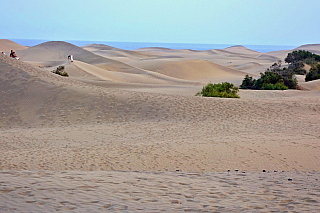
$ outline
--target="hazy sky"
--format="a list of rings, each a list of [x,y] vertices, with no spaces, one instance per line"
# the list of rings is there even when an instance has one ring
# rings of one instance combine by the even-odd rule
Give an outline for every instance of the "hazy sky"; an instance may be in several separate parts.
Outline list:
[[[320,0],[89,0],[18,0],[12,1],[0,0],[0,38],[23,39],[66,40],[115,41],[182,43],[225,44],[280,45],[298,45],[310,43],[320,43]]]

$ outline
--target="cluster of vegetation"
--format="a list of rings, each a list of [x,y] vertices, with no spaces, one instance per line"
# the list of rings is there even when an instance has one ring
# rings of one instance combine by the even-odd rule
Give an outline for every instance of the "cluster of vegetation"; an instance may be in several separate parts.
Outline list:
[[[320,64],[315,64],[317,65],[313,65],[310,70],[308,74],[306,75],[305,80],[306,82],[318,79],[320,79]]]
[[[320,56],[316,54],[314,54],[308,51],[302,50],[298,50],[300,51],[294,51],[291,53],[289,53],[285,59],[285,62],[289,64],[289,65],[288,69],[292,70],[295,74],[303,74],[301,75],[307,74],[307,72],[304,68],[304,64],[307,64],[311,66],[313,70],[317,69],[317,65],[320,61]],[[315,74],[309,74],[308,80],[309,79],[311,79],[311,75],[316,76]],[[307,81],[307,76],[305,80]]]
[[[315,62],[319,62],[320,60],[320,56],[312,53],[308,51],[302,50],[298,50],[300,51],[293,51],[292,53],[288,53],[287,57],[285,58],[285,62],[289,64],[297,62],[302,61],[302,62],[310,65]]]
[[[202,91],[196,94],[197,96],[210,97],[232,98],[240,98],[238,94],[239,88],[234,86],[232,83],[226,82],[221,82],[223,83],[214,84],[210,83],[203,87]]]
[[[246,75],[239,89],[245,89],[268,90],[276,90],[297,89],[297,79],[295,78],[295,74],[300,74],[304,75],[307,74],[305,80],[309,81],[317,79],[320,79],[320,56],[304,50],[300,50],[298,51],[294,51],[288,54],[284,61],[290,65],[287,67],[281,67],[282,63],[281,60],[271,66],[264,73],[260,73],[261,76],[258,80],[254,79],[248,75]],[[305,63],[311,66],[309,73],[304,69]]]
[[[68,73],[66,73],[64,69],[66,68],[64,66],[60,66],[56,68],[57,69],[52,71],[52,72],[59,75],[67,77],[69,76]]]
[[[275,63],[268,69],[264,73],[260,73],[261,76],[258,80],[254,79],[248,75],[246,75],[240,87],[240,89],[245,89],[266,90],[279,90],[296,89],[297,84],[297,80],[294,75],[295,74],[292,70],[285,68],[287,67],[281,68],[281,61],[277,62],[279,63]]]

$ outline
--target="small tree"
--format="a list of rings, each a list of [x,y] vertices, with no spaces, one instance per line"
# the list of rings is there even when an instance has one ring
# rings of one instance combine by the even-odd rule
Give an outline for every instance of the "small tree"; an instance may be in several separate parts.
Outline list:
[[[255,85],[256,81],[252,76],[250,76],[247,74],[242,82],[241,86],[240,84],[240,89],[256,89]]]

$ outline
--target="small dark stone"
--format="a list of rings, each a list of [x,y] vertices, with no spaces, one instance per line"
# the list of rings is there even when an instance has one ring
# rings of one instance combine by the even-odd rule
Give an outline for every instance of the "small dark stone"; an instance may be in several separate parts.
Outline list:
[[[247,173],[243,171],[242,173]]]
[[[290,179],[289,177],[288,181],[292,181],[291,177]]]
[[[238,172],[238,170],[234,170],[237,172]]]
[[[230,170],[227,171],[230,172]]]
[[[261,171],[264,172],[266,172],[266,170]]]
[[[176,172],[179,172],[179,170],[176,170]]]

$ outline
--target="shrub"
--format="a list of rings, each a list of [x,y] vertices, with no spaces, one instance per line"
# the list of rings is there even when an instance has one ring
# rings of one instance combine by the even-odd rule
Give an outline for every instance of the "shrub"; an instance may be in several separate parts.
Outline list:
[[[295,74],[304,75],[306,74],[306,70],[303,67],[305,66],[303,62],[301,61],[296,61],[298,62],[294,62],[289,65],[288,69],[293,71]]]
[[[59,75],[67,77],[69,76],[68,73],[67,73],[64,71],[65,67],[64,66],[60,66],[56,68],[57,69],[52,71],[52,72]]]
[[[237,86],[236,88],[232,83],[226,82],[222,82],[224,83],[214,84],[210,83],[203,87],[202,91],[196,94],[197,95],[201,95],[205,97],[212,97],[231,98],[240,98],[237,94],[239,90]]]
[[[240,89],[256,89],[255,85],[256,81],[252,76],[250,78],[249,75],[246,75],[240,86]]]
[[[269,84],[264,84],[261,89],[264,90],[286,90],[289,88],[287,87],[282,83],[278,83],[274,84],[268,83]]]
[[[296,74],[301,74],[303,75],[307,73],[307,71],[303,68],[305,63],[312,66],[316,65],[319,61],[320,63],[320,56],[316,54],[314,54],[308,51],[302,50],[298,50],[300,51],[293,51],[292,53],[288,53],[287,57],[285,58],[285,62],[289,64],[289,65],[288,69],[293,71]]]
[[[276,90],[286,90],[289,88],[286,86],[282,83],[276,83],[275,86]]]
[[[309,73],[306,75],[305,80],[306,82],[318,79],[320,79],[320,64],[316,64],[318,65],[311,66],[313,67],[311,68]]]
[[[298,50],[300,51],[293,51],[292,53],[288,53],[287,57],[285,58],[285,62],[290,64],[295,62],[302,61],[308,63],[310,63],[314,61],[320,61],[320,56],[316,54],[314,54],[308,51],[302,50]]]
[[[261,77],[259,79],[255,80],[250,77],[246,75],[240,87],[242,89],[248,89],[277,90],[296,89],[297,84],[297,80],[294,75],[294,71],[285,68],[281,69],[280,68],[273,65],[271,68],[273,70],[267,69],[264,73],[260,73]]]

